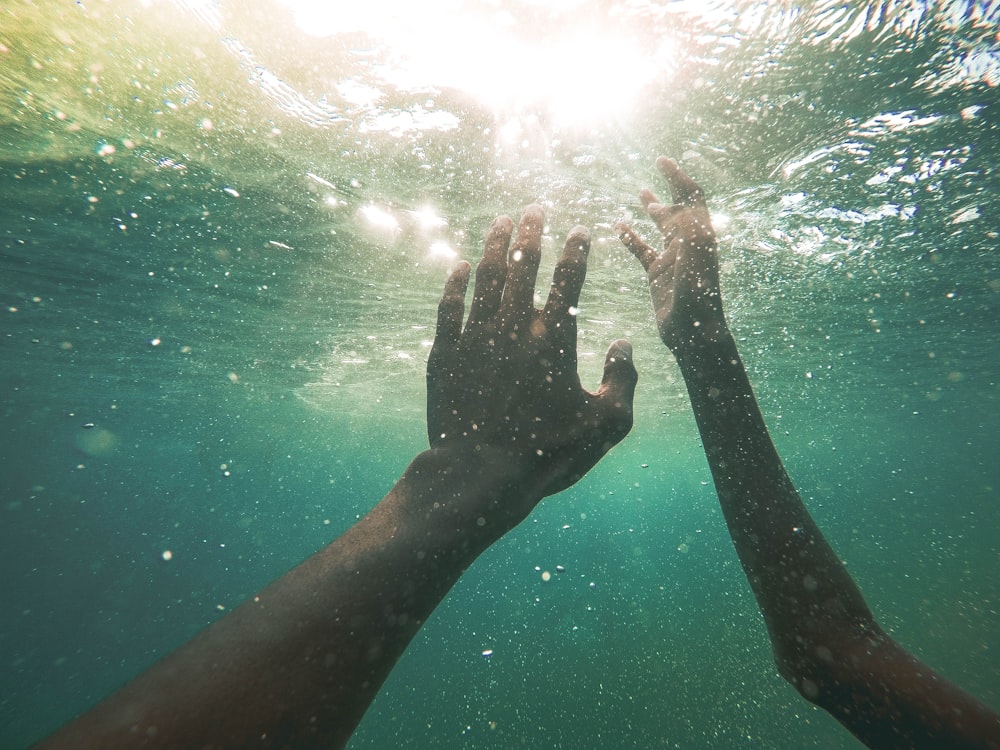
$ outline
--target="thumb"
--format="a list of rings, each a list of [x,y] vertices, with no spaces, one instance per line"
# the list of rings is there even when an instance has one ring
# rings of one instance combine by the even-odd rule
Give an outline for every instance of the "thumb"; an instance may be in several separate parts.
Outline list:
[[[633,363],[633,350],[629,341],[619,338],[611,344],[606,356],[603,378],[597,394],[606,405],[609,414],[613,420],[619,421],[618,428],[622,438],[632,426],[632,412],[634,393],[638,378],[638,374]]]

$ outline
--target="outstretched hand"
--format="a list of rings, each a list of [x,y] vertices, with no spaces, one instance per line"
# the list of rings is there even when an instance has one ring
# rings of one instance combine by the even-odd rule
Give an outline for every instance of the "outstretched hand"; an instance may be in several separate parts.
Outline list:
[[[582,389],[577,371],[576,308],[585,276],[590,240],[585,228],[576,226],[567,237],[544,309],[537,310],[533,303],[544,219],[542,209],[535,204],[525,210],[512,245],[513,222],[507,217],[497,218],[489,229],[484,254],[476,272],[474,296],[464,328],[465,297],[472,267],[463,261],[450,273],[439,308],[437,330],[427,369],[428,431],[431,448],[455,449],[463,462],[487,462],[488,468],[503,467],[504,474],[521,492],[523,507],[508,508],[514,524],[526,516],[541,498],[559,492],[578,480],[631,429],[633,395],[637,378],[628,341],[615,341],[608,350],[602,383],[594,393]]]
[[[622,242],[640,261],[646,271],[658,330],[662,340],[676,354],[682,354],[690,348],[718,338],[727,329],[720,292],[717,242],[708,211],[703,190],[674,161],[661,156],[655,164],[667,180],[674,205],[665,205],[648,189],[641,191],[640,198],[650,217],[656,222],[664,238],[664,251],[658,252],[645,242],[627,225],[619,223],[617,227]]]

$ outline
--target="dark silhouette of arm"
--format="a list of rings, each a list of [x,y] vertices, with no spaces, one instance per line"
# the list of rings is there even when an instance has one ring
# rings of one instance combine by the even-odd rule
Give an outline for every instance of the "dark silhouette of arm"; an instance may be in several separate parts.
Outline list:
[[[525,518],[540,500],[574,483],[630,430],[636,375],[628,342],[616,341],[608,351],[603,382],[594,394],[581,388],[577,372],[575,307],[585,278],[589,236],[580,226],[569,234],[544,310],[532,307],[543,221],[541,208],[527,208],[513,245],[511,219],[499,218],[490,228],[468,319],[463,328],[464,300],[472,269],[461,261],[446,282],[427,374],[429,449],[417,456],[387,496],[342,536],[42,743],[41,748],[326,748],[343,747],[414,634],[476,556]]]
[[[641,193],[642,202],[664,235],[664,251],[655,251],[627,226],[619,225],[620,238],[646,268],[659,335],[675,356],[683,374],[721,506],[734,546],[764,616],[778,670],[803,696],[826,710],[871,748],[1000,748],[1000,716],[913,657],[883,631],[873,616],[857,586],[808,513],[771,440],[724,313],[720,291],[717,245],[702,189],[672,161],[661,157],[656,163],[670,186],[673,205],[664,205],[647,189]]]

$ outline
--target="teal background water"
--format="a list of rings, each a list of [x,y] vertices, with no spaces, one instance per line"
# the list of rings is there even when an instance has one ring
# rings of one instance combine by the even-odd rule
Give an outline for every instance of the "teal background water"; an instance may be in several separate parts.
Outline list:
[[[677,157],[706,188],[720,234],[727,310],[777,445],[806,501],[886,627],[909,649],[994,707],[1000,706],[1000,407],[1000,260],[997,255],[1000,136],[1000,5],[986,2],[758,3],[432,3],[412,17],[336,9],[305,32],[285,5],[262,2],[9,2],[0,7],[0,583],[0,747],[23,748],[90,705],[334,537],[380,499],[424,442],[423,374],[440,286],[455,255],[476,261],[488,221],[539,200],[549,218],[540,289],[566,231],[578,221],[592,227],[595,243],[580,312],[581,373],[593,388],[609,341],[629,336],[641,375],[634,432],[579,484],[544,504],[475,563],[417,637],[352,739],[352,748],[509,747],[852,748],[858,743],[775,675],[761,619],[728,539],[678,371],[654,334],[641,271],[613,237],[612,222],[625,215],[652,237],[635,198],[640,187],[661,188],[651,165],[660,152]],[[492,86],[484,95],[419,67],[421,53],[438,50]],[[543,57],[567,29],[592,33],[571,56]],[[643,63],[617,69],[621,37]],[[523,42],[522,55],[497,53],[496,40]],[[403,45],[389,23],[416,24]],[[450,28],[448,44],[424,36]]]

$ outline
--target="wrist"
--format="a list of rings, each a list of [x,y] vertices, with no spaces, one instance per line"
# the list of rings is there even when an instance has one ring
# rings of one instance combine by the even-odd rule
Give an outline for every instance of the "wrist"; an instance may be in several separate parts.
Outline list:
[[[727,321],[723,318],[721,321],[708,323],[700,321],[693,323],[690,336],[662,336],[662,340],[682,365],[685,361],[700,362],[730,358],[735,347],[735,341],[728,327]]]
[[[543,496],[529,485],[527,468],[519,466],[519,460],[500,451],[482,448],[472,449],[450,446],[429,449],[417,455],[407,468],[392,493],[409,529],[436,555],[446,554],[467,555],[472,559],[524,519]]]

